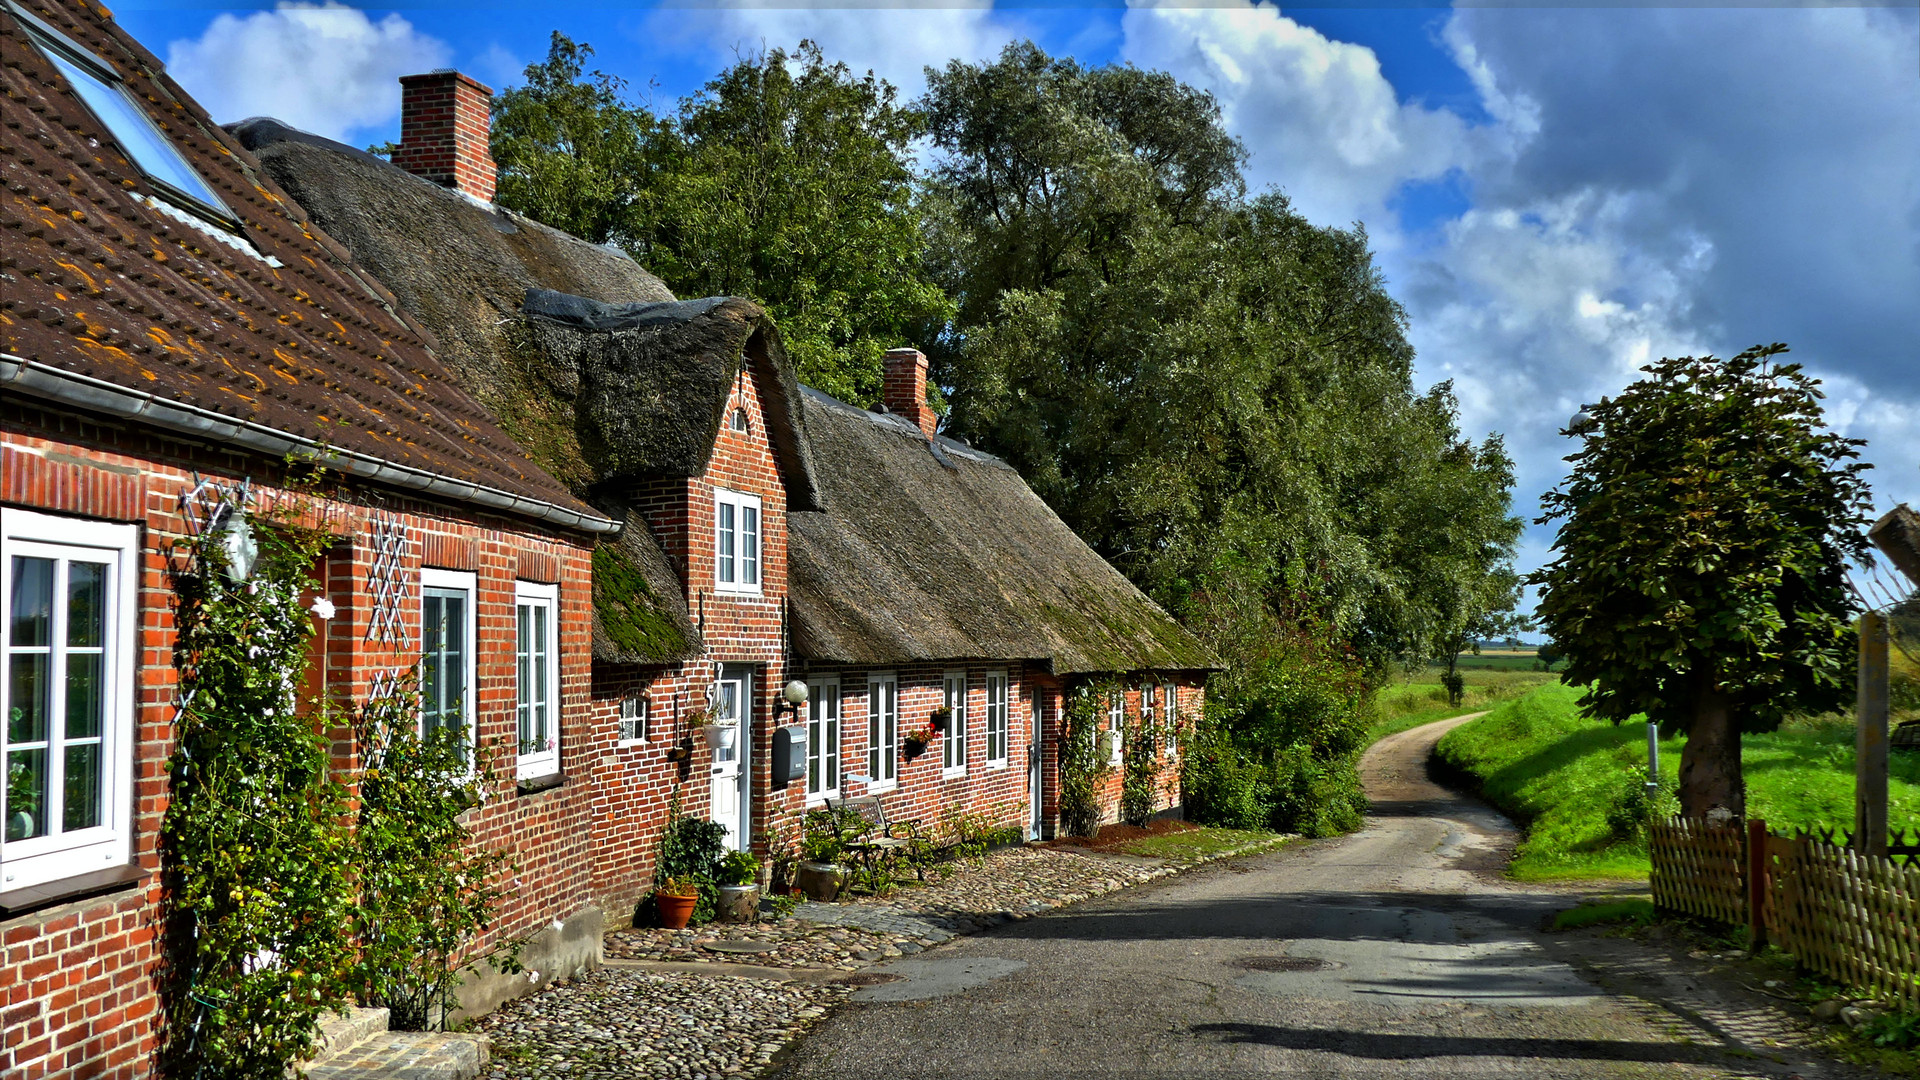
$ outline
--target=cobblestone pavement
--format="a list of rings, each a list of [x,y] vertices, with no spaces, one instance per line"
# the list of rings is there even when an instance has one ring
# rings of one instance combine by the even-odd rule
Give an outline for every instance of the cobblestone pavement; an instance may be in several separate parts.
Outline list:
[[[949,878],[931,872],[928,884],[901,886],[887,897],[857,897],[838,903],[802,903],[789,917],[752,924],[716,924],[680,931],[646,928],[617,931],[606,938],[606,954],[611,958],[693,962],[743,962],[776,967],[824,967],[854,970],[869,963],[915,953],[946,940],[1175,872],[1159,861],[1034,847],[1012,847],[979,858],[946,865],[955,870]]]
[[[687,930],[631,929],[608,934],[604,947],[609,960],[744,964],[776,969],[814,969],[804,982],[615,967],[605,968],[504,1005],[476,1025],[492,1039],[493,1059],[485,1075],[493,1080],[531,1080],[550,1077],[638,1077],[713,1078],[758,1075],[769,1067],[778,1052],[862,982],[861,967],[917,953],[961,935],[1177,872],[1155,860],[1020,846],[951,864],[952,874],[929,873],[929,883],[902,887],[885,897],[856,897],[836,904],[802,903],[791,915],[754,924],[712,924]]]
[[[540,993],[507,1004],[475,1025],[491,1039],[492,1058],[482,1075],[493,1080],[563,1077],[588,1080],[635,1077],[712,1078],[755,1075],[767,1068],[778,1052],[849,993],[847,985],[784,983],[760,979],[656,973],[625,968],[602,968],[576,979],[558,982]]]

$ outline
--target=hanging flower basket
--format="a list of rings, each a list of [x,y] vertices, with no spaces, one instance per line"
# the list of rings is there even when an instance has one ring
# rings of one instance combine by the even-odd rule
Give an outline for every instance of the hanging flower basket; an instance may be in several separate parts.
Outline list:
[[[702,730],[709,748],[717,750],[730,750],[735,746],[738,730],[737,724],[728,723],[726,724],[712,724],[704,725]]]
[[[903,755],[910,762],[925,753],[928,747],[928,742],[924,738],[912,735],[903,737],[902,743]]]
[[[932,711],[929,717],[929,723],[932,730],[943,733],[947,731],[952,717],[952,709],[943,706]]]

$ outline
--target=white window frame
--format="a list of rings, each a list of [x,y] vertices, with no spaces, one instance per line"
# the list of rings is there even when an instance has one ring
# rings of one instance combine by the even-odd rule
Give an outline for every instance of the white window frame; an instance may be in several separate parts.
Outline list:
[[[762,595],[765,564],[763,559],[765,520],[760,497],[716,487],[714,505],[714,579],[716,591],[749,595]]]
[[[948,728],[942,739],[942,779],[965,777],[967,769],[967,673],[963,670],[954,670],[943,673],[943,706],[950,710]]]
[[[4,821],[0,819],[0,894],[130,863],[132,858],[133,746],[138,733],[135,699],[136,630],[139,619],[139,531],[136,526],[56,517],[22,510],[0,509],[0,719],[10,715],[12,632],[13,560],[15,555],[103,563],[108,565],[102,640],[102,703],[99,762],[101,774],[100,824],[67,832],[50,805],[39,808],[47,815],[47,835],[6,842]],[[46,754],[48,804],[59,804],[64,792],[64,679],[52,678],[55,649],[63,656],[67,614],[60,584],[66,580],[64,565],[56,573],[53,620],[49,630],[49,709]],[[6,778],[6,726],[0,723],[0,788]]]
[[[1147,683],[1140,688],[1141,703],[1139,733],[1150,740],[1160,737],[1155,727],[1159,716],[1157,706],[1159,689],[1157,684]]]
[[[421,668],[424,682],[426,633],[425,628],[425,605],[428,590],[462,591],[466,594],[464,637],[466,644],[464,659],[464,693],[459,713],[466,732],[467,755],[470,770],[474,759],[474,748],[477,744],[477,621],[478,589],[477,574],[467,571],[455,571],[426,567],[421,569],[421,588],[420,607],[422,623],[420,641],[423,650]],[[424,735],[426,715],[423,708],[417,729]]]
[[[515,595],[515,698],[516,779],[523,780],[550,776],[559,772],[562,704],[559,657],[559,588],[557,584],[543,584],[516,580]],[[528,642],[522,638],[522,612],[541,611],[546,613],[544,671],[547,701],[543,703],[547,711],[548,747],[528,753],[521,744],[521,711],[529,706],[523,679],[529,672]]]
[[[899,690],[897,676],[892,672],[874,672],[867,676],[867,725],[868,737],[867,774],[870,778],[867,789],[869,794],[893,790],[898,784],[899,750]],[[890,705],[890,712],[886,709],[876,710],[875,705],[883,693]]]
[[[844,778],[844,702],[841,697],[840,677],[836,675],[810,677],[806,683],[808,689],[807,718],[807,784],[806,802],[811,804],[841,797],[840,781]],[[821,714],[830,699],[833,704],[833,716],[829,718]],[[824,781],[829,774],[829,761],[833,783],[827,786]],[[822,737],[817,743],[815,736],[816,726],[821,730]],[[825,730],[830,721],[832,728],[831,736]]]
[[[1163,716],[1162,723],[1164,734],[1161,748],[1163,757],[1170,758],[1177,756],[1178,750],[1178,723],[1179,715],[1177,689],[1175,684],[1168,683],[1161,686],[1161,692]]]
[[[651,698],[647,691],[622,696],[618,706],[618,736],[616,746],[626,746],[643,744],[651,741],[650,718]]]
[[[988,671],[985,677],[984,734],[986,768],[1003,769],[1009,765],[1010,719],[1009,673],[1002,671]]]
[[[1124,761],[1125,717],[1125,690],[1115,690],[1110,699],[1108,709],[1108,729],[1112,734],[1109,764],[1119,767]]]

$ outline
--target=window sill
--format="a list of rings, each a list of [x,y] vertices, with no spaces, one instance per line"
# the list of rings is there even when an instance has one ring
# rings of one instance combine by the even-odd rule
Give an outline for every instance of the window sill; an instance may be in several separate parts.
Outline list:
[[[540,793],[562,787],[567,781],[566,775],[557,772],[546,776],[525,778],[518,781],[517,786],[517,794],[523,796]]]
[[[1002,760],[989,760],[985,765],[986,769],[994,771],[1003,770],[1009,767],[1010,761],[1002,758]]]
[[[129,888],[145,880],[149,874],[138,866],[120,866],[0,893],[0,919],[10,918],[46,907]]]
[[[965,765],[957,767],[944,768],[942,772],[942,780],[963,779],[968,774]]]

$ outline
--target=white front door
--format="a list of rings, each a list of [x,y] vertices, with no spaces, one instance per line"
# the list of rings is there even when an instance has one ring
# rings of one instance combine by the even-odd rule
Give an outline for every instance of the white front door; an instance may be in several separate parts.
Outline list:
[[[717,705],[716,723],[733,724],[737,732],[732,747],[713,749],[711,800],[711,819],[727,829],[726,845],[731,850],[746,850],[751,846],[747,826],[750,821],[747,760],[752,740],[750,681],[746,672],[723,668],[723,674],[713,688]]]

